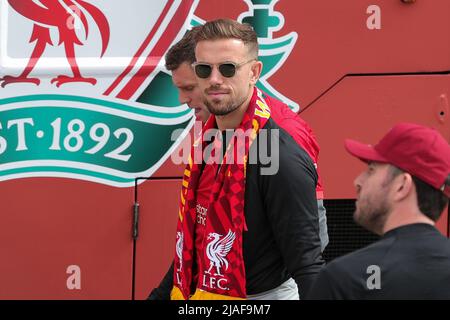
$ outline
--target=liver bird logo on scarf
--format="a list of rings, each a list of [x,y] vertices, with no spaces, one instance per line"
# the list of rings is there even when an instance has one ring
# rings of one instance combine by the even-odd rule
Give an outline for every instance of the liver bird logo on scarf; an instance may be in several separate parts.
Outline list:
[[[228,261],[226,257],[232,247],[234,241],[236,237],[236,234],[230,230],[229,230],[228,234],[224,237],[217,233],[209,233],[207,240],[211,240],[208,244],[206,248],[206,254],[210,262],[209,268],[205,273],[210,274],[214,266],[216,270],[215,276],[223,276],[220,271],[220,268],[225,267],[223,268],[228,269]]]

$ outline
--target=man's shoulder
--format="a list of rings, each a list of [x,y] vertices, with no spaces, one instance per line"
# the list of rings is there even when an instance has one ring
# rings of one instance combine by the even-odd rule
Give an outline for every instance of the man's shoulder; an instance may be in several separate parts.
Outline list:
[[[359,272],[362,270],[366,271],[367,267],[379,264],[382,260],[387,251],[394,241],[391,239],[383,239],[375,242],[365,247],[337,258],[332,261],[328,263],[327,268],[338,271],[341,270],[347,273],[352,271]]]
[[[304,144],[299,144],[293,136],[282,126],[271,117],[264,127],[267,130],[264,135],[258,134],[259,146],[266,145],[270,149],[275,147],[278,148],[277,156],[279,157],[280,163],[284,162],[291,163],[296,163],[299,161],[307,166],[311,166],[314,167],[314,161]],[[277,139],[276,143],[272,139]]]
[[[298,114],[294,112],[284,103],[272,97],[268,96],[267,95],[266,100],[271,107],[271,118],[279,128],[287,132],[294,140],[298,145],[305,149],[311,158],[316,162],[318,155],[320,149],[313,131],[307,122]]]

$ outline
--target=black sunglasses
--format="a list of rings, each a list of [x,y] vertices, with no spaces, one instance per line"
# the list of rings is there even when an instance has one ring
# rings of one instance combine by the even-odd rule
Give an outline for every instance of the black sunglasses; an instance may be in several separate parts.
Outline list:
[[[218,69],[222,76],[229,78],[233,77],[235,74],[237,69],[246,64],[257,59],[253,59],[237,64],[233,62],[226,62],[218,64]],[[193,65],[196,75],[200,78],[205,79],[209,77],[212,73],[212,69],[215,64],[203,63],[197,63],[196,61]]]

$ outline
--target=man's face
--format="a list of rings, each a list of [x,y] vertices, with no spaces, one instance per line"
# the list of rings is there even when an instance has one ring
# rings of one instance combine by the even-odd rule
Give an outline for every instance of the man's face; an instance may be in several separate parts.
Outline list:
[[[392,176],[390,173],[390,166],[386,164],[371,162],[366,170],[363,172],[355,179],[354,184],[356,188],[357,194],[356,209],[354,215],[355,222],[367,229],[381,236],[383,228],[391,210],[391,204],[389,200],[389,195],[392,184]]]
[[[228,114],[240,107],[243,103],[247,101],[252,94],[253,86],[256,82],[259,76],[261,63],[253,60],[251,62],[252,57],[249,53],[247,48],[241,40],[233,39],[221,39],[211,41],[207,40],[198,42],[196,48],[196,57],[197,63],[205,63],[213,65],[211,75],[205,79],[197,77],[198,83],[201,91],[204,96],[204,101],[210,112],[219,116]],[[225,62],[232,62],[238,65],[245,62],[248,62],[237,68],[234,77],[225,77],[219,72],[218,65]]]
[[[202,95],[200,90],[193,70],[191,66],[186,62],[184,62],[176,69],[172,71],[172,80],[174,84],[178,89],[179,93],[179,99],[182,104],[186,103],[189,107],[194,109],[196,118],[204,123],[205,123],[208,118],[210,113],[204,104],[202,100]]]

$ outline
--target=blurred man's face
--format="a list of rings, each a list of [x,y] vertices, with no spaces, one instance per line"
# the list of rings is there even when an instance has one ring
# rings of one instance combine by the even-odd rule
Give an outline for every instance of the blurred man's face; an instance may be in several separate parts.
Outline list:
[[[186,62],[181,64],[178,68],[172,71],[172,80],[174,84],[178,88],[179,94],[179,99],[181,103],[185,103],[191,108],[195,110],[196,119],[205,123],[209,116],[209,113],[206,107],[202,101],[202,95],[200,90],[193,70],[191,66]]]
[[[389,194],[392,184],[392,176],[390,173],[390,165],[380,163],[372,162],[368,164],[368,168],[357,177],[354,182],[357,194],[356,209],[354,215],[355,222],[372,232],[381,235],[382,231],[391,209],[391,203],[389,203]]]

